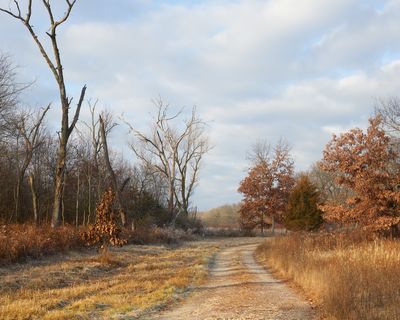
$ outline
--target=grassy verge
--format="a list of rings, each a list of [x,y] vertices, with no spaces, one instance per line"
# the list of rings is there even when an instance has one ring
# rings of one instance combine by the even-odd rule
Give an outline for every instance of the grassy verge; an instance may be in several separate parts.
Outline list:
[[[391,240],[357,241],[346,236],[321,236],[292,235],[268,240],[258,248],[256,254],[259,261],[276,271],[283,277],[291,279],[320,304],[328,319],[362,319],[366,320],[379,319],[400,319],[400,241]]]
[[[162,246],[128,246],[110,251],[112,256],[100,261],[96,255],[87,253],[72,253],[62,261],[50,258],[46,261],[42,260],[19,266],[13,265],[8,267],[0,268],[0,319],[113,319],[125,315],[136,317],[153,308],[173,301],[177,294],[184,292],[188,287],[200,284],[207,276],[207,263],[209,259],[217,249],[216,244],[204,244],[196,246],[190,245],[174,248]]]
[[[21,262],[55,254],[65,253],[72,249],[77,250],[87,247],[82,239],[81,234],[85,229],[82,227],[77,228],[73,226],[67,225],[54,229],[49,225],[38,225],[28,224],[0,224],[0,266],[17,262]],[[184,241],[197,240],[196,236],[188,233],[179,229],[151,227],[146,229],[140,229],[133,231],[127,229],[123,230],[123,236],[130,244],[152,244],[156,243],[169,244],[176,244]]]

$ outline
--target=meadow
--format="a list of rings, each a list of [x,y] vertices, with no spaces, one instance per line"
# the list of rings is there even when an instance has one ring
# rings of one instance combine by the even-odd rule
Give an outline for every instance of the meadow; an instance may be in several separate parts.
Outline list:
[[[193,286],[197,286],[207,278],[207,266],[218,246],[214,243],[204,243],[201,245],[187,244],[179,246],[156,245],[148,246],[129,245],[122,248],[112,248],[106,256],[100,256],[93,251],[66,253],[64,257],[53,256],[20,264],[12,264],[0,268],[0,319],[113,319],[125,315],[136,317],[170,303]]]

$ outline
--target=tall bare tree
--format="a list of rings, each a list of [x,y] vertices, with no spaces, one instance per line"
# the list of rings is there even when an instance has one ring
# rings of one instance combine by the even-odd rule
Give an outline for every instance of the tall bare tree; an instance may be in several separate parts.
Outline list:
[[[172,225],[174,225],[179,214],[188,211],[191,197],[198,178],[199,165],[203,156],[209,149],[207,139],[204,135],[204,122],[196,116],[195,108],[193,108],[191,117],[180,126],[175,126],[174,121],[181,115],[181,111],[171,116],[169,114],[169,106],[159,99],[154,101],[157,109],[157,113],[152,126],[150,134],[143,133],[132,126],[128,124],[138,143],[132,143],[131,147],[138,158],[164,176],[168,187],[168,197],[167,201]]]
[[[50,0],[41,0],[42,4],[48,15],[49,23],[49,27],[46,33],[50,40],[51,49],[46,49],[44,41],[39,38],[32,24],[32,10],[33,0],[28,0],[24,14],[21,3],[19,0],[14,0],[14,8],[5,9],[0,7],[1,11],[18,20],[25,26],[39,50],[51,71],[56,81],[58,87],[62,114],[61,121],[61,129],[59,133],[59,141],[55,179],[52,220],[52,226],[55,227],[59,226],[61,222],[62,201],[63,193],[68,140],[78,120],[82,104],[85,96],[86,86],[82,87],[80,95],[72,121],[69,121],[69,112],[71,107],[72,99],[68,96],[65,83],[64,72],[57,37],[57,28],[67,21],[77,0],[65,0],[66,10],[58,20],[54,15]],[[52,50],[52,55],[48,52]]]
[[[82,128],[78,128],[78,132],[81,139],[90,143],[90,161],[87,161],[87,170],[85,170],[89,191],[88,196],[88,217],[90,218],[93,210],[92,207],[92,200],[97,203],[100,199],[104,190],[102,190],[102,181],[100,177],[100,166],[99,159],[102,147],[101,137],[100,118],[97,110],[98,99],[93,102],[89,99],[88,103],[90,114],[90,122],[82,121],[81,120]],[[110,123],[111,119],[111,114],[106,114],[105,119],[105,132],[106,137],[116,124]],[[95,188],[95,192],[91,191]]]
[[[176,194],[176,200],[180,209],[178,213],[188,215],[190,207],[190,199],[194,191],[194,189],[198,181],[198,177],[201,161],[203,157],[210,149],[208,139],[205,135],[205,123],[197,117],[195,108],[193,108],[191,118],[184,122],[187,129],[184,133],[185,136],[178,149],[176,162],[178,170],[178,176],[177,180],[179,184],[179,189],[178,187],[179,194]]]

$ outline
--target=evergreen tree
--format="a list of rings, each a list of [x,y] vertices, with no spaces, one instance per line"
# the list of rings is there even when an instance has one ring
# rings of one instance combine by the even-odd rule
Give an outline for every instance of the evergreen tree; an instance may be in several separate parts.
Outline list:
[[[323,223],[322,212],[317,206],[318,200],[318,193],[315,186],[311,182],[307,175],[303,175],[299,177],[296,185],[290,195],[288,204],[284,220],[287,229],[297,231],[302,230],[309,231],[317,229]]]

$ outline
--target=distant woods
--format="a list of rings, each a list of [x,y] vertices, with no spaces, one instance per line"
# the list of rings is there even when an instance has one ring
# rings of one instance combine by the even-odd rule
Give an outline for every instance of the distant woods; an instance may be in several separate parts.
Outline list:
[[[177,225],[185,228],[189,227],[196,210],[192,199],[199,177],[200,166],[204,155],[209,149],[208,139],[205,133],[206,125],[198,116],[194,107],[187,118],[183,112],[170,114],[166,104],[159,99],[155,103],[153,121],[147,132],[139,132],[134,123],[119,125],[111,112],[99,109],[99,101],[82,101],[82,107],[90,110],[88,119],[77,120],[66,146],[66,155],[62,181],[60,215],[60,224],[66,223],[78,226],[94,223],[96,206],[104,193],[110,187],[114,190],[117,209],[120,214],[119,223],[127,227]],[[21,100],[20,92],[26,87],[15,82],[16,72],[11,58],[1,54],[0,62],[0,221],[8,223],[32,222],[39,224],[54,222],[54,191],[57,185],[58,163],[60,148],[60,132],[51,132],[48,127],[48,112],[51,105],[40,108],[27,108]],[[126,131],[131,133],[131,162],[111,147],[108,141],[118,125],[124,126]]]
[[[214,208],[204,212],[199,213],[198,217],[206,227],[214,228],[218,228],[239,229],[240,227],[240,204],[233,204],[231,205],[227,204],[222,206]]]

